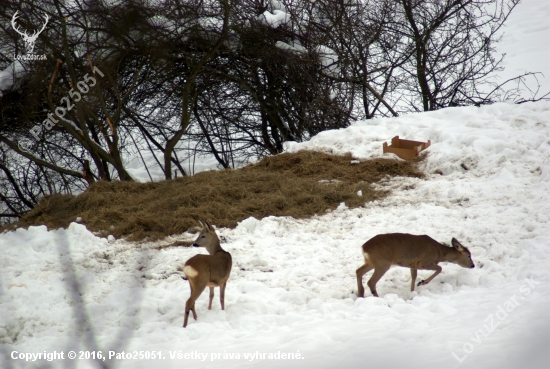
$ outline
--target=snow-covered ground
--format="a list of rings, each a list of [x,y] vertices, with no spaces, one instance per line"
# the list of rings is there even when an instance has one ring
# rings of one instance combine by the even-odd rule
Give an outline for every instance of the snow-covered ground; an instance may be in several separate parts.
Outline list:
[[[382,144],[396,135],[406,139],[432,140],[424,166],[428,179],[404,178],[382,184],[393,191],[387,199],[356,209],[341,208],[309,220],[275,217],[258,220],[249,218],[234,229],[218,229],[224,248],[233,255],[234,265],[226,292],[226,311],[220,311],[218,288],[212,311],[207,310],[207,291],[197,301],[198,322],[191,319],[187,328],[182,328],[184,304],[189,295],[189,284],[180,278],[183,262],[203,249],[161,246],[175,240],[139,245],[119,240],[100,239],[75,222],[66,231],[34,227],[0,235],[0,368],[97,367],[91,361],[67,359],[68,353],[97,349],[106,357],[110,351],[159,355],[165,359],[145,360],[121,359],[113,362],[123,368],[232,367],[291,367],[480,368],[549,368],[549,315],[550,177],[550,103],[500,104],[490,106],[457,108],[357,123],[346,129],[322,133],[306,143],[287,145],[288,152],[304,148],[351,153],[360,158],[380,157]],[[381,298],[373,298],[367,288],[365,299],[356,299],[355,270],[363,263],[360,246],[373,235],[392,232],[423,233],[448,244],[453,236],[470,249],[476,268],[468,269],[442,262],[443,272],[427,285],[410,292],[409,269],[394,266],[376,285]],[[548,68],[550,2],[540,0],[524,0],[511,16],[500,49],[508,54],[509,75]],[[63,350],[65,360],[27,362],[19,356]],[[91,324],[76,324],[87,316],[75,316],[82,298]],[[73,293],[71,260],[81,285],[80,293]],[[92,326],[97,346],[88,342]],[[419,280],[431,275],[431,271],[419,271]],[[175,239],[193,239],[196,235],[182,234]],[[292,355],[293,359],[281,359],[281,354]],[[548,74],[542,83],[548,88]],[[365,285],[372,272],[363,277]]]
[[[335,211],[306,220],[278,217],[244,220],[234,229],[219,229],[223,247],[233,255],[234,265],[226,292],[226,311],[220,310],[218,290],[212,311],[207,310],[207,291],[197,300],[198,319],[182,329],[184,304],[189,295],[189,284],[180,278],[181,265],[202,249],[178,247],[158,248],[173,241],[141,245],[96,237],[76,222],[66,230],[47,231],[45,227],[34,227],[0,235],[1,264],[0,343],[12,366],[34,368],[45,363],[9,359],[11,354],[64,351],[66,360],[52,362],[59,367],[93,367],[87,360],[67,360],[68,351],[90,350],[73,314],[81,296],[71,292],[72,272],[67,260],[72,259],[85,305],[101,352],[150,350],[163,355],[161,360],[117,360],[122,368],[233,367],[261,367],[514,368],[548,368],[549,342],[550,140],[550,103],[500,104],[490,106],[443,109],[439,111],[357,123],[346,129],[322,133],[306,143],[287,146],[289,151],[305,148],[351,153],[362,159],[381,155],[382,142],[395,135],[433,142],[424,166],[428,179],[394,179],[383,185],[394,190],[388,198],[354,210],[341,206]],[[429,284],[410,293],[410,272],[407,268],[393,267],[376,286],[381,297],[356,298],[355,270],[363,264],[360,245],[376,234],[390,232],[425,234],[447,244],[454,236],[471,250],[476,269],[464,269],[454,264],[442,263],[444,271]],[[294,359],[269,359],[268,353],[294,354]],[[419,271],[419,280],[431,275],[431,271]],[[186,234],[177,237],[191,239],[196,235]]]

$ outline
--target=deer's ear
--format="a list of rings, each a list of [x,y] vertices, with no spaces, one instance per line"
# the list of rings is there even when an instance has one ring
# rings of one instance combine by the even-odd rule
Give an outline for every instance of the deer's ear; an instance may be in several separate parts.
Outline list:
[[[464,248],[456,238],[452,238],[452,245],[456,250],[460,251],[464,250]]]
[[[215,233],[215,231],[211,224],[209,222],[205,222],[206,227],[210,233]]]

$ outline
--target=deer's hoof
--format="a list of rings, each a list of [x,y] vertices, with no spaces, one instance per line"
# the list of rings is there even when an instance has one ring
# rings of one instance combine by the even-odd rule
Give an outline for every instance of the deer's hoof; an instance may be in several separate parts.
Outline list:
[[[420,286],[424,284],[424,280],[423,280],[419,282],[418,281],[417,286]]]

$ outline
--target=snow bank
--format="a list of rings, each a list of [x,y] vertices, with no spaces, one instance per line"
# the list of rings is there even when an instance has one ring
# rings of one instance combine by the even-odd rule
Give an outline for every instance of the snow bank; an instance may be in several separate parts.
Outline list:
[[[503,368],[548,367],[549,252],[550,220],[549,202],[550,178],[549,103],[515,105],[503,103],[479,108],[452,108],[394,118],[359,122],[346,129],[321,133],[307,143],[287,145],[288,152],[306,148],[340,153],[349,151],[359,158],[382,156],[382,143],[397,134],[406,139],[432,140],[424,166],[428,179],[401,178],[382,185],[393,190],[388,198],[353,210],[341,205],[337,210],[306,220],[278,217],[244,220],[234,229],[219,229],[223,247],[233,255],[234,265],[226,292],[226,311],[220,309],[217,290],[213,310],[207,310],[208,297],[206,291],[195,304],[199,319],[182,328],[184,304],[189,295],[189,284],[181,279],[181,265],[202,249],[177,247],[159,248],[160,243],[135,245],[122,240],[108,240],[96,237],[77,223],[63,231],[37,227],[1,234],[0,347],[6,352],[26,352],[91,350],[84,345],[86,334],[76,322],[74,306],[84,302],[100,348],[105,356],[109,350],[129,352],[143,350],[160,352],[164,360],[117,360],[121,368],[232,367],[400,367],[415,368],[472,367]],[[394,266],[376,286],[381,297],[356,298],[355,270],[363,263],[359,246],[376,234],[389,232],[423,233],[448,244],[454,236],[470,249],[476,269],[464,269],[454,264],[442,263],[443,272],[427,285],[410,292],[410,270]],[[81,286],[81,297],[71,291],[72,269]],[[45,362],[27,363],[10,359],[11,364],[32,368]],[[92,362],[78,360],[79,367],[92,367]],[[192,239],[195,235],[183,234],[178,239]],[[432,272],[419,271],[419,280]],[[54,360],[54,367],[68,364]],[[125,346],[116,345],[120,336]]]

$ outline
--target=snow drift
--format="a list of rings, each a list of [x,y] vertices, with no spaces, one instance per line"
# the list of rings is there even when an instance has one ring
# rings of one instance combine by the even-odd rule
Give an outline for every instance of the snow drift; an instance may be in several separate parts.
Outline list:
[[[122,368],[231,367],[381,367],[434,368],[449,367],[520,368],[549,367],[549,336],[549,256],[550,124],[548,103],[496,104],[489,106],[457,108],[361,122],[342,130],[323,132],[306,143],[287,145],[288,152],[305,148],[336,152],[351,152],[358,158],[381,156],[383,142],[398,134],[401,138],[433,141],[424,164],[428,179],[404,178],[384,184],[394,191],[384,200],[365,204],[364,208],[348,209],[344,206],[324,215],[300,221],[285,217],[247,218],[234,229],[218,229],[224,248],[233,255],[234,266],[226,291],[226,311],[221,310],[217,296],[212,310],[207,310],[208,294],[204,292],[195,305],[199,319],[182,328],[184,304],[189,295],[189,284],[181,279],[181,266],[200,249],[163,246],[174,241],[139,244],[97,237],[75,222],[68,229],[48,230],[43,226],[1,234],[0,345],[10,366],[35,368],[47,364],[43,359],[33,362],[18,358],[19,353],[101,350],[103,357],[115,352],[111,360]],[[376,286],[381,297],[356,298],[355,270],[362,264],[361,245],[376,234],[391,232],[423,233],[448,244],[453,236],[470,249],[476,269],[463,269],[457,265],[442,263],[443,271],[428,285],[409,291],[410,273],[406,268],[393,267]],[[93,361],[82,359],[70,363],[66,359],[46,362],[54,367],[96,367]],[[155,359],[139,360],[140,350],[155,352]],[[80,282],[79,294],[70,286],[74,277]],[[419,280],[432,272],[419,271]],[[87,314],[75,314],[81,305]],[[191,239],[196,235],[184,234],[180,238]]]

